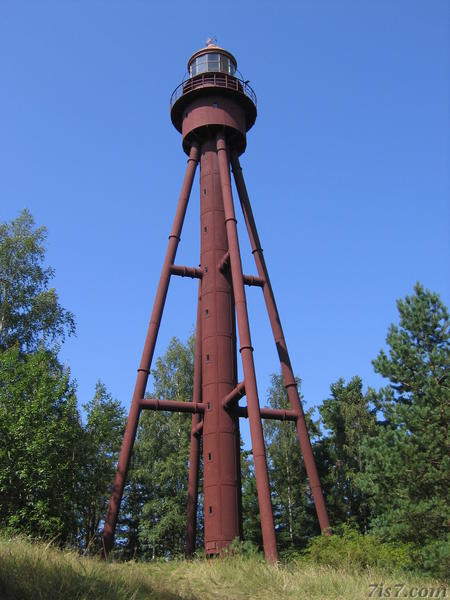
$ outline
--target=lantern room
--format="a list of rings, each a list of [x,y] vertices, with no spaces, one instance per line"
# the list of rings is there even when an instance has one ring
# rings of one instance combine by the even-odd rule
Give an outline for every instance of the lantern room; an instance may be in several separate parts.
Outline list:
[[[193,54],[188,61],[188,68],[189,76],[192,78],[203,73],[212,72],[218,72],[234,76],[237,68],[237,62],[233,55],[227,51],[214,44],[210,44]]]

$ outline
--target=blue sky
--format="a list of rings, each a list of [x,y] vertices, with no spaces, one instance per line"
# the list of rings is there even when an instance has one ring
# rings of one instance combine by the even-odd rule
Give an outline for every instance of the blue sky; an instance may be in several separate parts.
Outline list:
[[[186,163],[179,136],[169,119],[169,97],[186,72],[186,60],[212,35],[238,58],[238,66],[258,95],[258,117],[241,160],[295,371],[302,379],[306,407],[316,405],[328,396],[330,383],[359,374],[367,385],[379,386],[383,381],[373,373],[371,361],[383,346],[389,324],[397,319],[395,300],[411,292],[417,279],[449,301],[449,4],[443,1],[239,2],[50,1],[30,2],[0,0],[0,220],[10,220],[27,206],[38,224],[48,226],[48,261],[56,270],[55,285],[62,304],[76,314],[77,336],[65,344],[60,354],[78,383],[80,403],[89,400],[100,377],[112,394],[128,406]],[[173,334],[185,340],[195,325],[196,282],[173,279],[155,355],[162,354]],[[279,371],[260,289],[250,288],[248,300],[261,404],[265,402],[270,373]],[[199,254],[198,179],[194,187],[177,260],[178,264],[197,265]],[[245,272],[255,273],[241,218],[239,224]]]

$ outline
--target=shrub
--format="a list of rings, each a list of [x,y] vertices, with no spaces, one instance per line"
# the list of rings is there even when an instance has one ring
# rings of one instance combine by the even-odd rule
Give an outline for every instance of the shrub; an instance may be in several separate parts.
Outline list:
[[[303,553],[308,560],[317,564],[330,566],[337,569],[358,570],[374,567],[390,571],[401,569],[409,569],[413,568],[412,552],[413,548],[411,544],[395,542],[382,542],[378,536],[371,534],[362,534],[348,526],[344,525],[331,536],[322,535],[314,538]]]
[[[260,551],[257,545],[250,541],[249,540],[243,541],[236,537],[230,545],[225,551],[225,555],[237,557],[253,559],[260,560],[264,560],[264,555]]]

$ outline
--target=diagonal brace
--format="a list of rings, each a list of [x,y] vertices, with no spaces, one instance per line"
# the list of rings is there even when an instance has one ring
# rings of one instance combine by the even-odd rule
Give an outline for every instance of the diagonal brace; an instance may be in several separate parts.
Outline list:
[[[222,406],[226,409],[231,407],[234,402],[237,401],[245,395],[245,384],[243,380],[242,382],[238,383],[234,389],[224,398],[222,402]]]

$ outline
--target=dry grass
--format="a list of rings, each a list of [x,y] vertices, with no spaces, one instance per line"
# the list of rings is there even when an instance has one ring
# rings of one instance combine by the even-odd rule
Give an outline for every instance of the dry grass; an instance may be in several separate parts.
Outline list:
[[[282,599],[341,600],[366,599],[370,597],[371,584],[384,583],[385,588],[401,583],[406,585],[400,597],[405,597],[413,589],[442,590],[443,585],[431,580],[404,574],[389,575],[378,572],[353,573],[315,566],[304,562],[295,562],[285,566],[272,567],[260,560],[235,557],[212,561],[178,561],[147,563],[105,563],[98,559],[84,558],[73,552],[61,551],[54,548],[20,539],[0,539],[0,600],[85,600],[89,599],[128,600],[154,599],[169,600],[176,599],[205,600],[214,599],[227,600],[242,599],[275,600]],[[425,597],[448,597],[434,593]],[[395,597],[396,588],[392,589],[391,597]],[[381,597],[376,591],[371,597]]]

